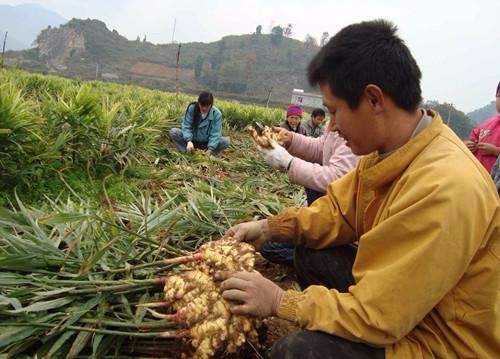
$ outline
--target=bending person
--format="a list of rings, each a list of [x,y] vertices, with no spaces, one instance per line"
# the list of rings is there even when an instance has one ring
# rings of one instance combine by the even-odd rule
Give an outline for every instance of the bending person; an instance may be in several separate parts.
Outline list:
[[[325,133],[318,138],[307,137],[281,128],[275,130],[287,133],[283,145],[274,144],[274,149],[261,149],[265,161],[275,168],[286,170],[290,181],[304,186],[307,198],[307,204],[310,205],[318,198],[325,195],[328,185],[352,170],[356,166],[358,159],[346,145],[346,141],[339,135],[337,126],[333,116],[328,123]],[[293,244],[285,243],[267,242],[260,250],[261,255],[268,260],[275,263],[292,266],[295,252]]]
[[[205,154],[210,155],[217,155],[230,144],[230,138],[222,136],[222,115],[219,109],[213,105],[214,101],[213,95],[208,92],[202,92],[199,96],[197,102],[193,102],[188,105],[183,118],[182,129],[176,128],[172,128],[169,133],[170,138],[180,152],[187,152],[192,153],[197,149],[205,150]]]

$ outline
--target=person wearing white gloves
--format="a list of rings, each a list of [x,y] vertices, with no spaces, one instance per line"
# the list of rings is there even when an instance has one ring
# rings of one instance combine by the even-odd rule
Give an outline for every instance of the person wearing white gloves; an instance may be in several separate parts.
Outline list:
[[[274,131],[286,132],[286,136],[282,147],[272,140],[273,149],[259,148],[265,161],[274,168],[287,171],[290,181],[305,186],[308,206],[312,204],[316,199],[324,195],[329,184],[354,169],[358,161],[358,157],[352,153],[346,142],[339,134],[334,118],[329,119],[325,133],[317,138],[309,137],[280,128],[274,127]],[[270,261],[284,265],[293,266],[294,247],[286,243],[267,242],[261,249],[261,254]]]
[[[272,149],[260,148],[264,160],[274,168],[286,170],[291,182],[302,185],[306,188],[308,206],[316,199],[324,194],[329,183],[339,178],[354,168],[358,161],[358,157],[352,153],[351,149],[346,145],[346,141],[338,134],[337,127],[333,118],[331,118],[323,135],[317,138],[309,137],[280,128],[274,126],[273,130],[286,133],[282,147],[274,141]]]
[[[229,146],[230,141],[229,137],[222,136],[222,115],[219,109],[213,105],[214,101],[213,95],[208,92],[202,92],[199,96],[197,102],[193,102],[188,105],[183,118],[182,129],[178,128],[172,128],[169,132],[170,138],[179,150],[181,152],[193,153],[197,148],[205,150],[205,155],[217,155],[224,149]]]

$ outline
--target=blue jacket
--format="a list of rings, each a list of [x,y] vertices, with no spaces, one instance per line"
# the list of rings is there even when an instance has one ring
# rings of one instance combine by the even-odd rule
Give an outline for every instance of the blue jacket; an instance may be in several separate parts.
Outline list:
[[[197,131],[193,134],[193,115],[196,104],[192,104],[187,109],[184,115],[182,126],[182,131],[183,137],[186,142],[190,141],[201,142],[208,142],[207,149],[215,151],[219,143],[222,132],[222,115],[219,109],[214,106],[212,106],[205,118],[200,117]]]

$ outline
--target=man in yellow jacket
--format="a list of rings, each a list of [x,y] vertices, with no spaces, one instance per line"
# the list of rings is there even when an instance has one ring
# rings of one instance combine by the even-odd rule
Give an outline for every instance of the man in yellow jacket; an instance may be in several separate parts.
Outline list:
[[[304,330],[286,336],[274,344],[271,358],[499,358],[500,351],[500,202],[491,178],[458,137],[444,124],[436,112],[421,110],[420,69],[391,22],[377,20],[348,26],[335,35],[310,63],[307,74],[312,85],[319,84],[325,105],[354,154],[364,155],[356,169],[329,185],[326,196],[320,198],[311,207],[285,209],[279,214],[264,220],[239,224],[226,233],[259,247],[267,241],[281,241],[296,244],[295,269],[303,291],[284,290],[255,272],[220,273],[222,295],[231,302],[233,313],[261,316],[276,316],[297,322]]]

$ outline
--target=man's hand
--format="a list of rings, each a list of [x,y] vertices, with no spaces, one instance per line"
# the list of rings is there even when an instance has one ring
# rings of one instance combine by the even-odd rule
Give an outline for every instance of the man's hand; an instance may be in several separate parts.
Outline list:
[[[192,153],[196,150],[195,149],[194,145],[192,141],[188,141],[187,144],[186,149],[188,153]]]
[[[464,141],[464,142],[467,147],[471,152],[475,152],[475,151],[477,148],[477,142],[473,141]]]
[[[264,318],[276,315],[284,292],[280,287],[257,272],[220,272],[215,275],[215,279],[223,281],[220,286],[222,293],[222,297],[232,303],[230,309],[233,314],[240,315],[251,315]]]
[[[286,149],[290,146],[292,142],[293,134],[292,132],[285,129],[281,127],[275,127],[272,127],[272,131],[277,133],[281,133],[284,138],[283,141],[283,147]]]
[[[481,142],[477,144],[477,148],[480,154],[484,155],[488,155],[497,156],[500,154],[500,148],[494,145],[495,144]]]
[[[258,250],[267,241],[271,239],[271,235],[267,219],[264,220],[245,222],[232,227],[227,231],[223,238],[231,236],[242,242],[246,242],[252,245]]]
[[[212,150],[208,149],[203,153],[207,156],[211,156],[213,154]]]
[[[273,168],[280,169],[288,170],[290,164],[294,157],[288,153],[286,149],[274,141],[275,140],[270,139],[270,141],[272,148],[270,149],[259,147],[261,153],[265,162],[272,166]]]

